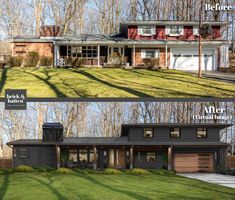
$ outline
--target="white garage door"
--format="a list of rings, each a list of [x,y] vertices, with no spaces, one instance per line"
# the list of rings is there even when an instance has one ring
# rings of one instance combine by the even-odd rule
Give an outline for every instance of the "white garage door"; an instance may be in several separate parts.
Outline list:
[[[192,50],[188,51],[182,51],[176,49],[171,51],[171,69],[184,70],[198,70],[198,58],[199,58],[197,50],[193,51]],[[214,58],[214,52],[212,51],[203,51],[202,56],[202,70],[217,70],[215,69]]]

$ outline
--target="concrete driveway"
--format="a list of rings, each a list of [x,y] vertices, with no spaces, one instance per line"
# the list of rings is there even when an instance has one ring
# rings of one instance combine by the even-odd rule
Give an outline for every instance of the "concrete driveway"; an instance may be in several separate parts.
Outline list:
[[[218,174],[210,173],[178,173],[178,175],[199,180],[211,183],[228,187],[233,188],[235,189],[235,176],[227,175]]]
[[[227,73],[216,71],[202,71],[202,77],[205,77],[215,79],[219,81],[229,82],[231,83],[235,83],[235,74],[233,73]],[[190,73],[196,76],[197,76],[197,73],[199,72],[195,71],[186,71],[184,72]]]

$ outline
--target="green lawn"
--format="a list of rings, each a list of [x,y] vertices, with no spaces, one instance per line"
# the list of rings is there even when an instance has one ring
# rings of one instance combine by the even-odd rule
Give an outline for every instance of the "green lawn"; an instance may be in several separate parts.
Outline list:
[[[66,69],[44,68],[37,69],[29,68],[11,68],[7,69],[0,69],[0,96],[3,97],[5,89],[27,89],[28,97],[84,97],[88,98],[97,97],[162,97],[166,98],[171,97],[179,97],[183,98],[194,97],[235,97],[235,84],[218,81],[206,78],[201,79],[183,72],[170,70],[166,71],[131,70],[117,69],[101,69],[95,68],[87,69]]]
[[[0,175],[0,199],[3,200],[70,200],[76,200],[80,199],[87,200],[97,199],[104,200],[158,200],[181,200],[185,199],[194,200],[221,200],[235,199],[235,189],[232,189],[182,177],[176,176],[147,175],[145,176],[123,175],[97,175],[93,174],[85,175],[78,174],[70,175],[63,175],[48,173],[30,172],[32,173],[15,173],[7,175]]]

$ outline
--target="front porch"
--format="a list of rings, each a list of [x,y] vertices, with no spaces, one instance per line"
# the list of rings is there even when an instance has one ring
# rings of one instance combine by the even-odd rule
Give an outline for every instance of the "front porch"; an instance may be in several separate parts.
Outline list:
[[[115,53],[119,56],[121,61],[121,65],[126,66],[133,66],[131,67],[140,66],[144,66],[143,58],[159,58],[159,68],[168,68],[170,64],[170,48],[166,45],[136,45],[112,44],[105,45],[85,44],[81,45],[77,44],[63,43],[63,44],[57,43],[54,48],[54,66],[62,66],[67,65],[66,61],[69,59],[82,58],[84,59],[84,65],[89,66],[96,66],[101,67],[101,66],[105,67],[111,65],[109,57]]]
[[[86,169],[84,168],[99,169],[109,168],[124,169],[142,168],[151,169],[165,169],[172,170],[172,147],[162,146],[122,146],[124,145],[116,146],[107,146],[95,145],[93,146],[56,146],[57,164],[57,168],[61,167],[74,168],[79,168]]]
[[[70,58],[83,58],[84,60],[84,65],[91,66],[106,66],[110,63],[108,59],[113,53],[117,53],[118,55],[121,59],[123,63],[121,64],[131,66],[132,64],[132,51],[131,47],[126,46],[122,45],[95,45],[89,44],[91,45],[55,45],[55,50],[54,65],[56,66],[60,66],[65,64],[67,63],[63,62]]]

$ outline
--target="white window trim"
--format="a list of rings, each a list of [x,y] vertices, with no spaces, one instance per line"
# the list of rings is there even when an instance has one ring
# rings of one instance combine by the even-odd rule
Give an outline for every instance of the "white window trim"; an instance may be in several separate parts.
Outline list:
[[[159,58],[160,56],[160,51],[157,49],[141,49],[141,59],[146,58],[146,51],[154,51],[154,58]]]
[[[154,26],[138,26],[138,35],[145,36],[152,36],[156,34],[156,27]],[[151,28],[151,34],[144,34],[142,29],[147,27],[148,28],[152,27]]]
[[[184,35],[184,26],[178,26],[181,27],[181,32],[178,34],[172,34],[170,33],[171,27],[172,26],[166,26],[165,29],[165,35],[173,36],[177,36]]]

